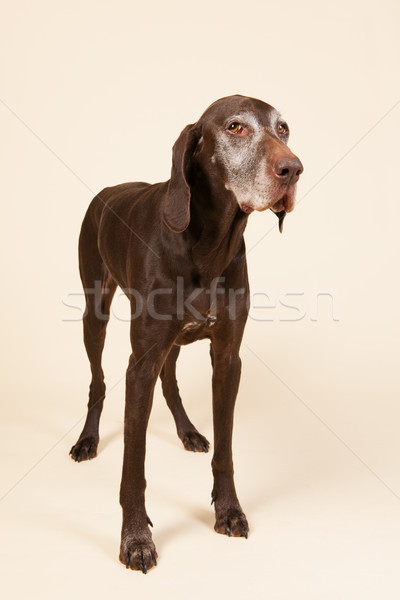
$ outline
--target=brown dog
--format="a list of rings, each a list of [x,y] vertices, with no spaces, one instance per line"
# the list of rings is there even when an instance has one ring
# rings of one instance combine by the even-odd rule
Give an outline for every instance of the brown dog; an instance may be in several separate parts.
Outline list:
[[[99,438],[98,428],[105,392],[101,358],[113,294],[118,284],[129,298],[131,306],[131,354],[126,376],[125,445],[120,498],[123,514],[120,560],[129,568],[145,572],[156,564],[157,553],[152,538],[145,506],[145,476],[144,469],[146,432],[156,380],[160,374],[164,394],[175,420],[178,434],[187,450],[208,452],[209,443],[194,427],[183,408],[175,377],[175,367],[181,346],[206,337],[211,340],[214,437],[213,471],[214,483],[212,494],[216,516],[215,531],[229,535],[247,537],[249,528],[236,494],[233,477],[232,444],[233,416],[241,369],[239,350],[248,312],[249,291],[243,234],[250,212],[271,209],[278,215],[280,230],[286,212],[293,211],[296,184],[303,169],[301,162],[288,148],[288,126],[273,107],[258,100],[237,95],[221,99],[212,104],[195,124],[185,127],[174,146],[171,179],[159,184],[128,183],[105,189],[94,198],[83,221],[79,243],[80,272],[85,292],[87,308],[83,319],[85,344],[92,371],[87,418],[82,433],[70,453],[76,462],[96,457]]]

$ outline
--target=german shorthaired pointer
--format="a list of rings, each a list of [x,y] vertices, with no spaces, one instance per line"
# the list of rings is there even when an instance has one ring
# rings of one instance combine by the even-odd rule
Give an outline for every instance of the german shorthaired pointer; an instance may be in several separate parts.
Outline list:
[[[301,162],[287,147],[289,132],[287,124],[273,107],[257,99],[236,95],[216,100],[195,123],[185,127],[173,147],[171,179],[161,184],[127,183],[104,189],[92,201],[83,222],[79,243],[80,272],[86,297],[86,310],[83,320],[85,345],[92,371],[87,417],[82,433],[69,454],[78,462],[96,457],[99,438],[99,421],[105,395],[105,387],[101,359],[112,299],[118,284],[128,297],[131,307],[131,354],[126,375],[126,396],[123,469],[120,495],[123,517],[120,559],[126,567],[145,573],[156,564],[157,555],[149,527],[151,523],[145,508],[145,460],[146,432],[157,377],[161,376],[163,392],[174,417],[178,435],[187,451],[207,452],[210,444],[191,423],[182,405],[175,376],[176,362],[182,345],[206,338],[211,340],[214,441],[212,464],[214,482],[212,494],[216,517],[215,530],[219,533],[247,538],[249,527],[236,494],[233,475],[232,446],[233,416],[241,369],[239,350],[248,313],[249,290],[243,234],[250,212],[270,209],[278,216],[280,231],[286,213],[294,209],[296,184],[303,169]]]

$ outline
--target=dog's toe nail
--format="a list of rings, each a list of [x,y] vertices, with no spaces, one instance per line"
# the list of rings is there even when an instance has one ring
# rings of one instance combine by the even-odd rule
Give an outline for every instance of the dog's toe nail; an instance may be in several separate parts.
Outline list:
[[[152,550],[151,554],[154,565],[155,566],[157,566],[157,562],[156,557],[154,552]]]
[[[153,524],[150,518],[148,517],[147,516],[147,521],[150,526],[153,527]]]
[[[204,444],[203,447],[203,452],[207,453],[209,450],[209,448],[207,444]]]
[[[130,552],[128,551],[125,563],[126,569],[128,569],[130,565]]]
[[[145,564],[143,555],[143,551],[141,551],[141,569],[143,574],[147,574],[147,568]]]
[[[226,532],[229,537],[231,537],[231,529],[228,527],[226,527]]]
[[[245,528],[242,533],[242,537],[246,537],[244,538],[248,539],[248,530]]]

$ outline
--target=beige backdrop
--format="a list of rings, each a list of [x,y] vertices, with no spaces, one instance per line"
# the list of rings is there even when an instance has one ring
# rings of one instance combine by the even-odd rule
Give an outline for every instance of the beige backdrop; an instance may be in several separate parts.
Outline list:
[[[400,116],[399,55],[399,4],[394,0],[320,2],[312,0],[278,2],[210,0],[171,1],[1,1],[1,90],[0,95],[2,196],[2,406],[1,443],[2,587],[7,598],[64,599],[128,597],[194,599],[239,598],[284,600],[398,599],[399,595],[400,526],[399,359],[399,266],[398,136]],[[149,429],[147,468],[147,505],[160,558],[158,567],[145,576],[125,570],[118,561],[121,514],[117,498],[121,471],[124,376],[129,350],[125,300],[116,300],[104,360],[109,393],[104,409],[99,457],[90,463],[74,464],[67,453],[81,431],[90,373],[81,338],[77,239],[82,217],[93,194],[106,186],[130,180],[160,181],[169,178],[171,147],[180,131],[217,98],[234,92],[258,97],[281,109],[291,126],[291,146],[306,167],[299,186],[297,210],[286,218],[283,236],[272,212],[251,215],[246,235],[253,306],[242,349],[243,373],[236,415],[234,445],[237,489],[251,526],[250,539],[230,539],[213,533],[210,456],[184,453],[158,387]],[[210,369],[206,342],[183,349],[179,365],[179,383],[189,415],[201,431],[211,438]]]

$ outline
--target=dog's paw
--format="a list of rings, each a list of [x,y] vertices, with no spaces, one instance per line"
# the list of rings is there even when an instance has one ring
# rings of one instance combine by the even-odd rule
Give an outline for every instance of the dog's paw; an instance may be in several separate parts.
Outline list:
[[[216,514],[216,522],[214,528],[217,533],[219,533],[234,537],[245,537],[247,540],[249,529],[248,523],[245,515],[241,509],[237,508],[231,508],[218,511]]]
[[[70,451],[70,455],[74,461],[79,462],[92,459],[97,455],[98,440],[91,436],[90,437],[86,437],[79,441],[72,447]]]
[[[179,436],[182,442],[185,449],[189,451],[198,452],[208,452],[210,444],[207,439],[194,429],[183,433]]]
[[[119,560],[124,564],[127,569],[138,570],[145,574],[154,566],[156,566],[158,557],[155,546],[151,539],[145,541],[137,540],[131,536],[127,536],[122,539]]]

